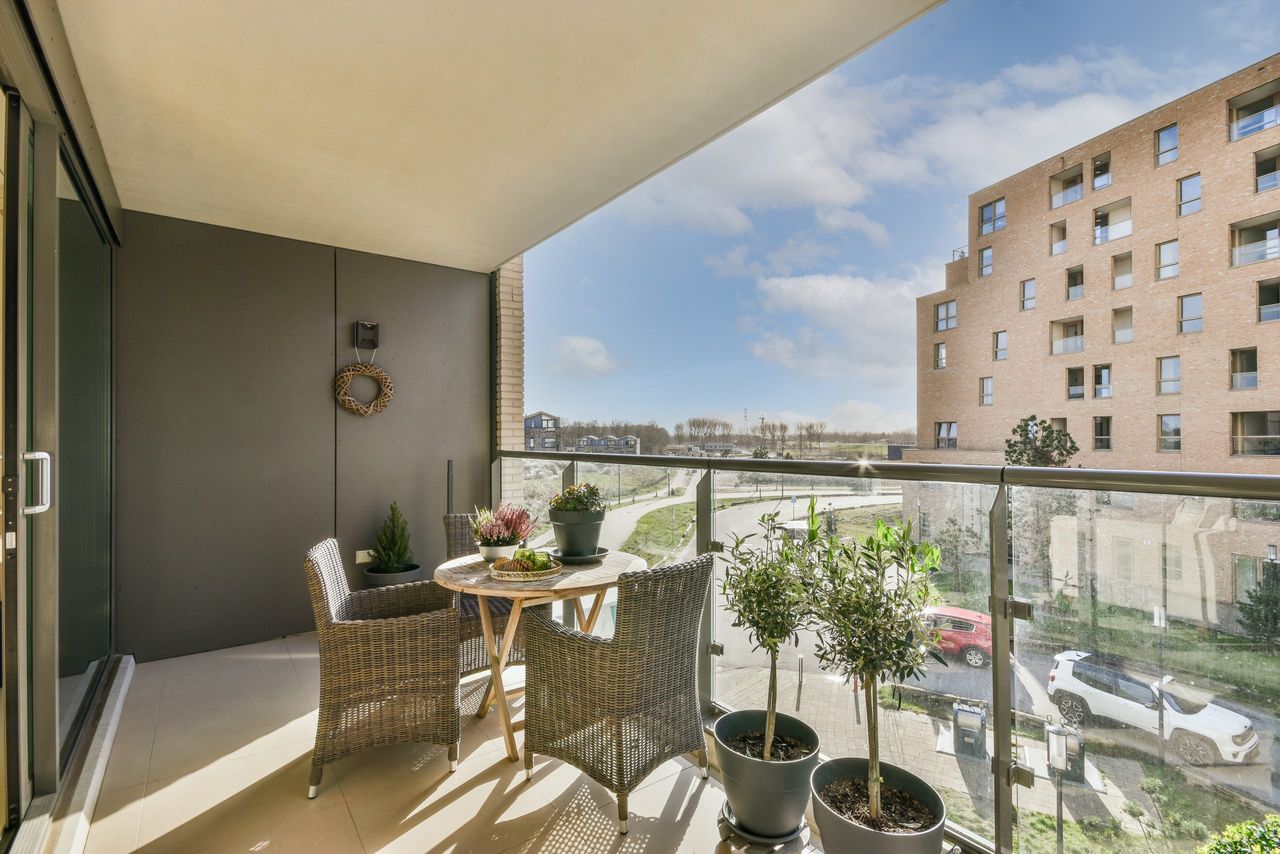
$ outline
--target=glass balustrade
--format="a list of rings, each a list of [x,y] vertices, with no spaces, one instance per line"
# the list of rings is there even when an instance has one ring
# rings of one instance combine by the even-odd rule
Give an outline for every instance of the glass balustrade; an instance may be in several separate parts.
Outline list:
[[[1260,193],[1280,187],[1280,171],[1276,171],[1256,176],[1256,191]]]
[[[1231,126],[1231,140],[1237,140],[1268,129],[1275,126],[1280,120],[1280,113],[1275,106],[1235,121]]]
[[[1054,339],[1052,343],[1052,354],[1057,355],[1082,352],[1084,349],[1084,335],[1077,335]]]
[[[1280,239],[1273,238],[1254,242],[1233,247],[1233,266],[1240,266],[1280,258]]]
[[[1083,198],[1084,192],[1082,183],[1068,187],[1057,193],[1052,194],[1051,201],[1051,208],[1057,208]]]
[[[1094,245],[1104,244],[1113,240],[1126,237],[1132,234],[1132,220],[1123,220],[1104,226],[1094,226]]]

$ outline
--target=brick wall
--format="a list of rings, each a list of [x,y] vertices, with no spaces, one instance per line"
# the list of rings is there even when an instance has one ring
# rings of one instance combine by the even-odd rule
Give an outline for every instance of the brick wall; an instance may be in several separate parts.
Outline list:
[[[492,273],[495,320],[494,424],[496,447],[501,450],[519,450],[523,447],[524,383],[524,361],[523,256],[517,256]],[[502,494],[491,497],[494,504],[504,502],[519,503],[523,498],[522,463],[517,460],[502,462]]]

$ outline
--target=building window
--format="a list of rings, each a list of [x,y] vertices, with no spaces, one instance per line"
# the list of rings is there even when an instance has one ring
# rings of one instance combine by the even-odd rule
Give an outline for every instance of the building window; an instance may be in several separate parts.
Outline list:
[[[1256,348],[1248,348],[1234,349],[1230,351],[1231,374],[1231,390],[1254,389],[1258,388],[1258,369],[1257,352]]]
[[[946,302],[940,303],[935,306],[935,331],[943,331],[956,328],[957,324],[957,303],[954,299]]]
[[[993,334],[993,361],[999,361],[1007,359],[1007,347],[1008,335],[1007,331],[998,331]]]
[[[947,365],[947,355],[945,342],[934,343],[934,361],[935,369],[944,369]]]
[[[1084,298],[1084,276],[1083,267],[1070,268],[1066,272],[1066,297],[1068,301]]]
[[[1021,282],[1021,310],[1030,310],[1035,308],[1036,302],[1036,282],[1034,278]]]
[[[1157,268],[1157,279],[1163,280],[1175,277],[1179,274],[1179,243],[1177,239],[1158,244],[1156,248]]]
[[[1106,152],[1093,158],[1092,165],[1092,185],[1094,190],[1099,190],[1111,185],[1112,179],[1110,167],[1111,161],[1110,152]]]
[[[1280,187],[1280,145],[1276,145],[1254,153],[1255,167],[1255,192],[1260,193]]]
[[[1094,210],[1094,244],[1099,245],[1131,235],[1133,230],[1131,199],[1127,198]]]
[[[1232,266],[1241,266],[1280,258],[1280,214],[1274,213],[1231,224],[1232,244]]]
[[[1261,561],[1257,557],[1245,555],[1232,555],[1234,588],[1234,599],[1237,603],[1249,601],[1249,593],[1256,588],[1260,581],[1260,567]]]
[[[1051,186],[1051,210],[1083,198],[1083,167],[1081,163],[1052,176],[1050,180]]]
[[[1051,425],[1056,429],[1064,432],[1067,431],[1067,419],[1064,417],[1055,417],[1050,419]]]
[[[1183,334],[1201,332],[1203,328],[1203,294],[1191,294],[1179,297],[1179,332]]]
[[[1094,398],[1112,398],[1112,374],[1111,365],[1105,364],[1093,366],[1094,384]]]
[[[1280,411],[1249,411],[1232,413],[1232,454],[1237,455],[1260,455],[1273,456],[1280,455]]]
[[[1079,400],[1084,399],[1085,395],[1084,382],[1084,367],[1075,367],[1066,369],[1067,400]]]
[[[939,449],[956,449],[958,446],[958,437],[957,422],[935,422],[936,432],[935,447]]]
[[[1006,223],[1005,214],[1005,198],[1000,198],[991,203],[981,206],[980,210],[981,224],[981,234],[987,234],[1004,228]]]
[[[1156,157],[1156,165],[1160,166],[1178,160],[1178,127],[1175,123],[1156,131],[1155,135]]]
[[[1181,419],[1180,414],[1158,415],[1159,434],[1158,443],[1158,450],[1162,452],[1181,452]]]
[[[1133,307],[1114,308],[1112,315],[1113,343],[1118,344],[1129,343],[1133,341]]]
[[[991,276],[993,267],[993,252],[991,247],[985,247],[980,250],[980,268],[979,275],[982,277]]]
[[[1093,436],[1093,450],[1112,450],[1111,437],[1111,424],[1112,420],[1111,416],[1100,416],[1094,417],[1093,422],[1094,431]]]
[[[1179,199],[1178,210],[1178,216],[1185,216],[1201,210],[1201,177],[1198,173],[1178,180],[1178,195]]]
[[[1115,535],[1112,539],[1112,566],[1115,578],[1120,581],[1129,581],[1133,580],[1134,556],[1134,541],[1129,537]],[[1147,690],[1145,696],[1149,697],[1151,691]]]
[[[1068,248],[1066,222],[1062,221],[1051,225],[1051,255],[1054,256],[1065,253]]]
[[[1280,279],[1275,279],[1258,283],[1258,322],[1267,322],[1280,320]]]
[[[1058,321],[1051,323],[1051,355],[1057,355],[1082,352],[1085,346],[1084,331],[1084,322],[1082,318]]]
[[[1163,554],[1164,576],[1165,580],[1177,582],[1182,580],[1182,553],[1181,546],[1171,543],[1165,543],[1163,547]]]
[[[1181,392],[1180,356],[1158,357],[1158,394],[1176,394]]]
[[[979,406],[991,406],[993,403],[993,377],[982,377],[979,381]]]
[[[1133,283],[1132,268],[1132,252],[1127,252],[1112,257],[1112,265],[1113,289],[1118,290],[1131,288]]]

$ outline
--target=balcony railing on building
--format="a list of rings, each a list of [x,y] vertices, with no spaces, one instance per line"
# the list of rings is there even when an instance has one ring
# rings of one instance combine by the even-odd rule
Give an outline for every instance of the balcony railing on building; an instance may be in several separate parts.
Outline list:
[[[1258,387],[1258,373],[1255,371],[1232,372],[1231,383],[1232,390],[1255,389]]]
[[[1260,193],[1280,187],[1280,171],[1274,171],[1256,176],[1256,192]]]
[[[1280,238],[1271,238],[1237,246],[1233,250],[1233,266],[1241,266],[1280,258]]]
[[[1054,241],[1051,245],[1051,255],[1059,255],[1065,253],[1068,248],[1068,243],[1065,238],[1060,240]]]
[[[1239,435],[1232,437],[1233,448],[1232,453],[1236,455],[1280,455],[1280,435],[1265,435],[1255,436]]]
[[[1083,352],[1084,348],[1084,335],[1075,335],[1056,339],[1052,341],[1052,354],[1058,355]]]
[[[1240,119],[1231,124],[1231,140],[1234,141],[1268,129],[1280,123],[1280,111],[1274,106],[1265,110]]]
[[[1117,222],[1103,226],[1094,226],[1094,244],[1099,245],[1131,235],[1133,230],[1132,219]]]
[[[1083,198],[1084,192],[1083,182],[1065,188],[1059,192],[1052,194],[1051,201],[1051,208],[1057,208]]]

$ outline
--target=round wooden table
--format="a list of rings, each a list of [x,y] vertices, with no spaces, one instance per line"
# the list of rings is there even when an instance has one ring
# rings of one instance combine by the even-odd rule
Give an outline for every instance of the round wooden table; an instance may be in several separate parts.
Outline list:
[[[565,565],[559,575],[539,581],[523,582],[497,581],[490,576],[488,563],[475,555],[460,557],[442,564],[435,569],[434,581],[444,588],[475,595],[479,601],[479,609],[491,671],[491,683],[477,716],[484,717],[492,701],[498,710],[508,758],[513,762],[518,760],[508,695],[503,684],[503,671],[524,607],[573,600],[580,630],[587,632],[592,631],[603,605],[607,589],[616,585],[622,573],[647,570],[647,563],[641,557],[623,552],[610,552],[601,560],[579,565]],[[511,599],[511,610],[500,645],[495,636],[488,602],[490,598]],[[580,597],[595,595],[589,613],[584,612]]]

